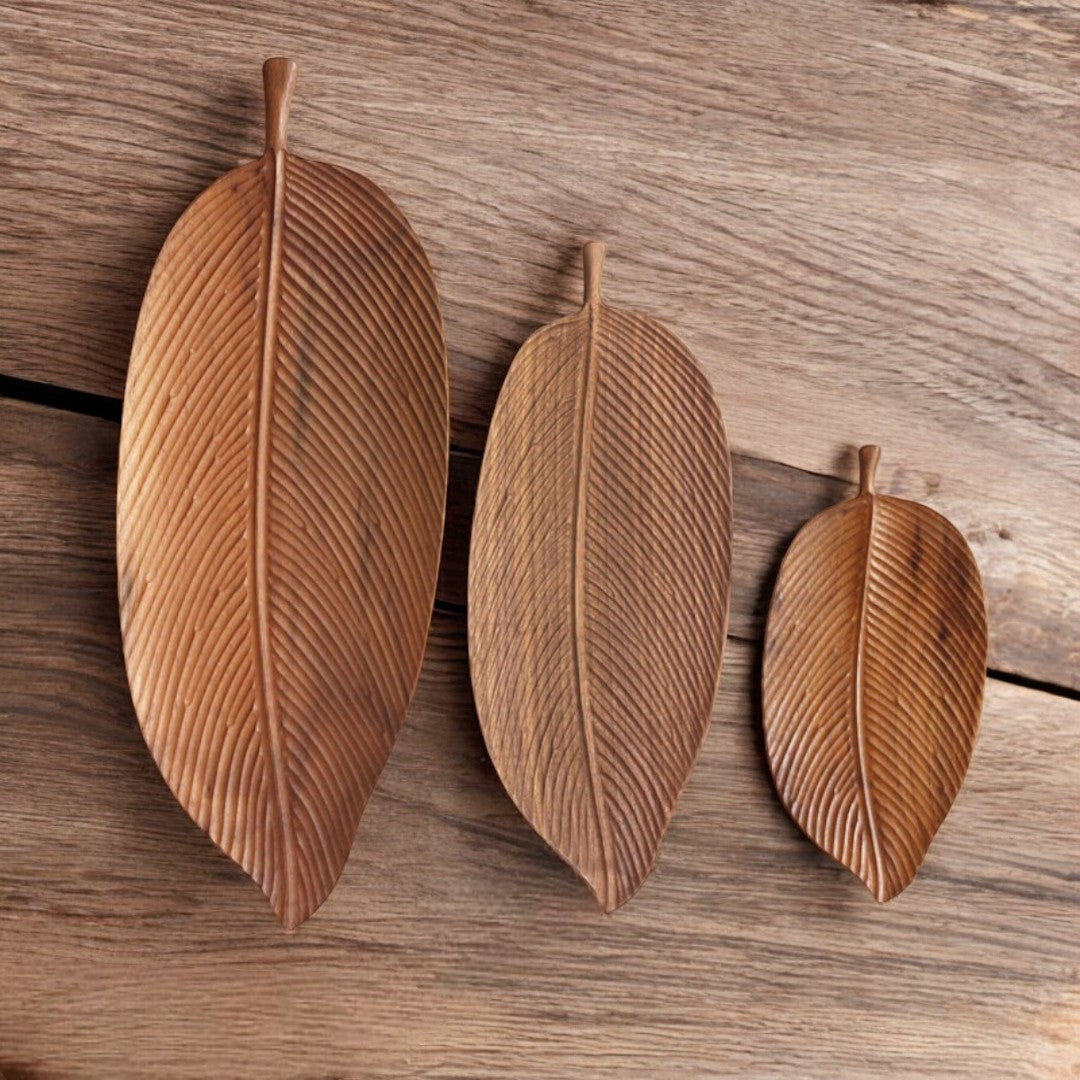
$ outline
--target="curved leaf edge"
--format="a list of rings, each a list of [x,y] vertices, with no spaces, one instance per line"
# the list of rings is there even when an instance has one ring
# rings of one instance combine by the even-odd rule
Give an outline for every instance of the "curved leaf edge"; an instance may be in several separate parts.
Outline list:
[[[770,781],[777,799],[783,807],[789,819],[815,848],[858,880],[879,904],[884,904],[900,895],[915,881],[934,840],[950,814],[963,786],[954,794],[949,810],[934,827],[921,853],[920,865],[895,888],[885,887],[875,890],[872,881],[844,864],[805,828],[776,782],[777,767],[767,725],[763,725],[763,740]],[[800,540],[811,526],[838,513],[857,499],[886,500],[915,506],[938,521],[957,544],[958,548],[965,551],[975,571],[975,579],[981,584],[981,575],[976,561],[965,536],[945,515],[925,503],[874,492],[858,492],[853,496],[824,509],[803,524],[792,539],[782,559],[776,575],[773,595]],[[774,617],[774,605],[770,603],[764,627],[762,666],[759,688],[764,702],[766,673],[765,653],[770,639],[770,625]],[[985,700],[985,678],[980,688],[979,709],[972,735],[968,760],[969,766],[981,724],[982,707]],[[988,605],[985,589],[980,587],[983,613],[983,656],[988,654]]]
[[[180,797],[180,792],[166,774],[160,751],[146,736],[142,717],[134,706],[135,697],[126,629],[130,604],[130,589],[117,558],[117,591],[125,678],[138,725],[159,777],[182,812],[196,827],[266,898],[283,930],[290,935],[325,905],[341,878],[349,857],[341,862],[330,886],[315,905],[303,908],[290,915],[288,898],[276,901],[266,883],[258,879],[211,834],[209,821],[204,825],[191,813]],[[146,298],[160,283],[164,268],[171,260],[170,247],[199,209],[203,199],[236,182],[245,172],[273,165],[274,151],[268,147],[262,155],[232,168],[213,180],[189,202],[168,232],[155,259],[140,305],[140,313]],[[397,212],[414,240],[422,267],[432,285],[440,340],[442,385],[449,389],[449,363],[444,321],[437,280],[427,252],[404,212],[382,187],[364,175],[363,180]],[[443,396],[443,494],[439,516],[439,536],[444,537],[447,508],[446,487],[449,475],[450,443],[450,399],[447,391]],[[404,724],[421,677],[430,631],[429,626],[408,694],[408,705],[395,734],[395,742]],[[442,555],[441,550],[430,583],[428,608],[434,613]],[[122,410],[119,443],[119,462],[124,458],[125,428],[130,426],[129,414]],[[334,164],[303,158],[307,162],[356,177],[362,175]],[[352,830],[354,846],[367,806],[367,801],[360,808]],[[134,370],[129,356],[124,399],[129,399]],[[118,484],[115,510],[119,515],[120,489]],[[132,349],[140,334],[137,322]],[[285,151],[288,158],[302,157]]]
[[[665,325],[654,318],[614,306],[604,301],[603,305],[607,310],[646,321],[654,332],[676,343],[679,350],[690,358],[704,378],[715,408],[726,459],[726,467],[722,468],[726,504],[729,509],[725,560],[729,569],[721,616],[721,648],[716,668],[711,697],[712,706],[684,782],[677,793],[660,839],[653,849],[646,871],[626,893],[613,902],[607,896],[602,882],[593,881],[545,832],[520,803],[500,762],[492,751],[484,724],[479,724],[489,760],[494,768],[504,791],[522,817],[550,850],[586,885],[604,914],[609,916],[627,904],[650,879],[658,861],[664,838],[702,753],[711,727],[726,658],[731,599],[731,561],[733,542],[733,480],[728,437],[717,395],[690,349]],[[588,312],[589,304],[587,300],[578,310],[538,327],[526,337],[512,359],[497,398],[489,429],[494,427],[514,365],[520,356],[549,334],[580,318]],[[475,686],[472,676],[474,661],[473,639],[470,633],[468,653],[471,686]],[[476,502],[479,507],[484,483],[484,468],[482,462]],[[471,579],[473,569],[471,547],[468,574]]]

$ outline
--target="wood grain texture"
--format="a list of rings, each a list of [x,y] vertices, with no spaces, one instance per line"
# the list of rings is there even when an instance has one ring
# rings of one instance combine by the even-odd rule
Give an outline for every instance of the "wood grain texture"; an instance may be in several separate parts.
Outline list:
[[[419,674],[436,580],[444,509],[448,445],[447,364],[435,285],[421,246],[401,213],[381,190],[361,176],[285,152],[285,133],[296,65],[277,58],[265,63],[267,140],[264,156],[223,176],[194,201],[169,235],[154,268],[134,338],[120,449],[117,540],[121,624],[133,699],[148,746],[176,798],[216,843],[260,884],[285,928],[296,928],[324,901],[341,872],[363,810],[391,749]]]
[[[258,890],[186,818],[156,774],[130,708],[116,623],[113,520],[117,427],[40,409],[0,404],[0,1071],[27,1080],[220,1076],[318,1078],[808,1077],[1066,1077],[1079,1067],[1080,714],[1076,702],[991,678],[969,776],[916,886],[882,908],[792,826],[771,790],[759,738],[757,647],[732,640],[711,728],[649,883],[615,918],[604,918],[501,792],[473,716],[465,664],[463,523],[491,410],[510,360],[531,331],[579,299],[578,245],[592,234],[618,245],[620,304],[665,315],[723,391],[736,490],[731,634],[756,642],[780,556],[802,523],[850,493],[855,444],[879,439],[891,449],[878,488],[932,505],[959,526],[977,556],[991,606],[991,667],[1059,685],[1080,685],[1077,343],[1080,338],[1075,64],[1080,12],[1074,0],[983,0],[933,5],[883,0],[644,4],[623,0],[412,0],[328,4],[320,0],[146,0],[138,5],[0,1],[0,272],[0,373],[120,396],[146,277],[175,218],[213,178],[262,151],[262,108],[250,65],[284,50],[303,66],[290,140],[298,153],[358,170],[391,191],[422,237],[437,274],[449,338],[455,453],[439,614],[410,714],[361,824],[361,838],[329,903],[291,940],[274,928]]]
[[[614,911],[636,892],[651,870],[678,799],[705,737],[720,675],[729,605],[731,544],[731,466],[720,412],[712,389],[694,358],[670,331],[653,319],[611,306],[600,295],[605,245],[584,245],[584,303],[579,311],[539,330],[522,346],[510,369],[493,416],[477,493],[469,563],[468,619],[471,673],[477,709],[489,754],[509,794],[533,827],[587,881],[604,911]]]
[[[1080,703],[991,679],[969,777],[913,888],[884,907],[867,902],[862,885],[802,837],[773,796],[759,738],[755,645],[732,640],[710,731],[647,886],[614,917],[605,917],[507,799],[489,762],[471,705],[464,624],[459,613],[436,615],[423,673],[407,721],[362,822],[358,843],[331,898],[298,935],[284,936],[267,917],[261,894],[179,809],[146,752],[127,692],[116,619],[113,514],[118,428],[102,421],[0,400],[0,1068],[31,1080],[128,1080],[208,1077],[491,1080],[522,1078],[848,1077],[943,1076],[999,1080],[1072,1076],[1080,1062],[1080,897],[1075,874],[1080,858]],[[735,477],[756,503],[786,490],[798,513],[837,494],[768,478],[744,463]],[[734,595],[771,582],[772,570],[748,576]]]
[[[802,528],[784,557],[773,594],[764,642],[763,711],[766,749],[777,791],[790,814],[813,841],[860,877],[878,901],[890,900],[911,883],[964,780],[975,742],[984,687],[987,644],[986,606],[977,566],[963,538],[945,518],[921,504],[876,493],[874,485],[879,449],[868,445],[861,450],[859,494],[819,514]]]
[[[734,387],[724,413],[734,452],[845,480],[852,470],[837,446],[875,441],[891,447],[881,490],[931,505],[955,523],[975,550],[991,604],[991,667],[1080,689],[1080,225],[1074,168],[1080,157],[1076,60],[1080,15],[1075,0],[976,0],[947,4],[778,0],[763,19],[751,4],[680,0],[672,7],[613,0],[413,0],[328,6],[320,0],[251,0],[215,9],[202,0],[104,5],[72,0],[22,0],[4,5],[0,274],[19,285],[0,293],[0,371],[120,396],[138,307],[155,256],[179,212],[215,177],[261,149],[261,101],[247,73],[254,61],[286,50],[303,65],[305,91],[295,107],[296,152],[358,170],[392,192],[422,238],[437,273],[450,345],[454,443],[479,450],[505,369],[527,334],[578,299],[577,247],[592,234],[619,246],[625,308],[648,312],[662,295],[665,315],[717,385]]]

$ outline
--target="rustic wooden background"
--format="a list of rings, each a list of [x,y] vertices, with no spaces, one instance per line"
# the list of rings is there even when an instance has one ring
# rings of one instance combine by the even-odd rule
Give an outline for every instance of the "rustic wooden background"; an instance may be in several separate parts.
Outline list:
[[[81,1078],[1080,1076],[1080,5],[1062,0],[696,2],[188,0],[134,2],[0,2],[0,1075],[6,1080]],[[175,217],[210,179],[261,149],[260,61],[280,53],[301,63],[291,147],[368,173],[397,199],[428,248],[441,286],[452,361],[454,471],[443,580],[421,687],[337,891],[295,937],[281,935],[260,892],[187,820],[158,777],[137,729],[123,674],[115,599],[113,501],[120,401],[134,321],[153,259]],[[592,237],[609,242],[608,295],[667,322],[709,369],[736,454],[736,561],[732,635],[713,727],[651,880],[627,908],[608,918],[515,813],[486,759],[468,692],[462,576],[471,496],[493,398],[515,349],[533,328],[569,310],[579,297],[578,243]],[[990,594],[993,650],[984,719],[968,781],[913,887],[884,908],[798,834],[777,805],[763,765],[756,686],[762,615],[780,553],[802,520],[850,491],[855,445],[882,444],[881,490],[924,500],[947,514],[971,540]]]

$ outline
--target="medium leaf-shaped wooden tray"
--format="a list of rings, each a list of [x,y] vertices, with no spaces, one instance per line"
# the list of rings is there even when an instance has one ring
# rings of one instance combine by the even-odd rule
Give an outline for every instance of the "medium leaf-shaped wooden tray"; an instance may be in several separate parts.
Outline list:
[[[362,812],[393,744],[418,676],[432,607],[443,519],[448,448],[448,399],[445,348],[435,286],[427,259],[405,217],[382,191],[364,177],[285,152],[285,127],[296,67],[277,58],[264,65],[268,135],[264,156],[223,176],[196,199],[172,230],[156,263],[138,322],[127,384],[119,464],[118,559],[121,615],[129,680],[141,728],[163,776],[186,811],[264,889],[284,927],[296,927],[326,899],[344,865]]]
[[[588,882],[604,910],[614,910],[633,894],[652,869],[660,842],[707,730],[722,661],[729,596],[731,519],[730,461],[720,412],[707,379],[687,349],[658,322],[607,306],[600,297],[603,244],[585,246],[585,303],[580,311],[534,333],[517,354],[499,398],[490,430],[477,496],[469,572],[469,646],[475,697],[487,747],[506,789],[534,828]]]
[[[981,707],[987,652],[986,606],[978,568],[965,539],[946,519],[926,505],[874,493],[878,447],[867,446],[860,453],[861,486],[857,496],[817,515],[796,536],[782,563],[768,616],[763,669],[763,700],[766,747],[778,793],[792,817],[816,844],[854,872],[880,902],[894,897],[911,882],[961,786],[972,753]]]

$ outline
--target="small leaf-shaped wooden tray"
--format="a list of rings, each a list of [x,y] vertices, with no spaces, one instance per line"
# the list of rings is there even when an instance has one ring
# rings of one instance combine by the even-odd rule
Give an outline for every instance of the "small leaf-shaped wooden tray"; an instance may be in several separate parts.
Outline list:
[[[412,229],[388,196],[362,176],[285,152],[285,127],[296,67],[279,58],[265,63],[267,142],[264,156],[223,176],[196,199],[173,229],[156,263],[138,322],[127,384],[119,464],[118,568],[125,655],[134,703],[147,744],[175,796],[199,825],[261,885],[285,927],[296,927],[325,900],[345,863],[362,811],[392,746],[418,676],[432,607],[442,528],[448,448],[448,399],[445,348],[433,274]]]
[[[987,653],[986,605],[976,562],[962,535],[939,513],[919,503],[874,493],[878,448],[869,445],[860,452],[861,481],[857,496],[814,517],[796,536],[782,563],[768,616],[763,671],[763,700],[766,747],[778,793],[792,817],[816,844],[855,873],[880,902],[894,897],[911,882],[961,786],[974,745],[981,706]]]
[[[720,412],[707,379],[686,348],[667,330],[651,319],[618,310],[600,301],[603,244],[585,246],[585,303],[581,310],[530,336],[513,362],[493,416],[477,496],[469,572],[469,637],[472,680],[486,744],[506,789],[534,828],[591,886],[604,910],[613,910],[629,898],[649,874],[673,809],[707,731],[724,649],[729,594],[731,518],[730,462]]]

